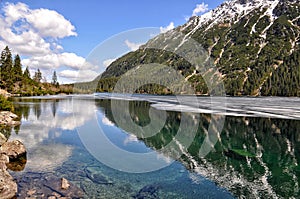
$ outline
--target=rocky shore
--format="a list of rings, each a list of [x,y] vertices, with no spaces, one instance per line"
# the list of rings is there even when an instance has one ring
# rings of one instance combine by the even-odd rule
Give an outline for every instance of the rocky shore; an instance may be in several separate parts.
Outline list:
[[[10,199],[15,197],[17,193],[18,189],[17,183],[15,181],[8,171],[8,170],[15,171],[23,170],[26,163],[26,150],[24,145],[21,141],[17,140],[11,141],[5,141],[5,136],[1,134],[0,135],[1,139],[0,156],[0,198],[3,199]]]
[[[16,120],[18,117],[17,115],[8,111],[1,111],[0,114],[0,125],[13,126],[15,126],[20,125],[20,121],[16,121]]]
[[[51,199],[70,198],[83,198],[83,194],[82,190],[66,179],[57,177],[50,173],[46,173],[42,174],[40,173],[26,172],[26,175],[20,178],[15,176],[18,176],[17,171],[23,171],[25,167],[27,161],[26,156],[26,150],[24,145],[21,141],[17,140],[11,141],[7,141],[4,135],[0,133],[0,199],[27,198],[46,198]],[[14,171],[12,175],[7,171]],[[15,178],[12,177],[13,174]]]

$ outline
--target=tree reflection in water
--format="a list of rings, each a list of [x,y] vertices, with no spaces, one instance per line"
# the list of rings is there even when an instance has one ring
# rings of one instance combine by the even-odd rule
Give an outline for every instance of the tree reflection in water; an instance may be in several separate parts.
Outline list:
[[[188,152],[183,154],[179,159],[190,171],[196,172],[212,180],[221,186],[225,187],[237,197],[243,196],[247,198],[252,197],[268,198],[285,197],[300,197],[299,189],[300,169],[299,163],[300,151],[300,121],[294,120],[247,117],[226,117],[225,125],[222,132],[219,136],[218,141],[213,150],[204,158],[200,158],[198,154],[201,147],[206,136],[212,116],[208,114],[196,114],[199,121],[199,126],[198,131],[191,144],[188,148]],[[157,133],[151,137],[135,134],[135,132],[128,131],[154,150],[161,151],[169,143],[174,139],[178,130],[182,113],[178,112],[167,112],[167,117],[163,128]],[[130,118],[137,124],[141,126],[145,126],[150,123],[149,111],[150,103],[142,101],[130,101]],[[97,100],[96,105],[103,108],[106,116],[109,120],[115,123],[113,115],[111,111],[111,100]],[[170,157],[179,147],[175,147],[163,152],[166,157]],[[195,114],[189,114],[191,120],[195,120]]]

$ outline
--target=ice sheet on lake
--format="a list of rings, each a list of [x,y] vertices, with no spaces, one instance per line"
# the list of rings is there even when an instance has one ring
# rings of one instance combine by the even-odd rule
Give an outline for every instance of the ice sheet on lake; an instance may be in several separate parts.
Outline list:
[[[94,95],[97,98],[102,98],[119,100],[146,101],[152,103],[151,107],[161,110],[172,111],[187,112],[202,113],[217,114],[231,116],[261,117],[288,119],[293,119],[300,120],[300,98],[294,97],[207,97],[185,96],[167,96],[145,95],[141,95],[137,94],[133,95],[125,94],[117,94],[99,93]]]

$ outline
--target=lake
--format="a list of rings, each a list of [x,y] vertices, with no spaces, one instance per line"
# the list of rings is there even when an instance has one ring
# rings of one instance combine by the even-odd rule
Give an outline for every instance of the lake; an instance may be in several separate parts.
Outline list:
[[[19,183],[19,198],[23,197],[27,194],[43,197],[49,197],[39,191],[47,188],[47,181],[50,177],[65,178],[82,190],[85,198],[293,198],[299,198],[300,160],[300,99],[271,97],[267,98],[234,98],[182,96],[128,95],[100,93],[94,95],[66,96],[53,96],[22,98],[15,98],[16,113],[20,115],[22,124],[10,131],[2,129],[11,139],[20,139],[27,147],[27,162],[23,171],[11,173]],[[33,191],[38,185],[40,190]]]

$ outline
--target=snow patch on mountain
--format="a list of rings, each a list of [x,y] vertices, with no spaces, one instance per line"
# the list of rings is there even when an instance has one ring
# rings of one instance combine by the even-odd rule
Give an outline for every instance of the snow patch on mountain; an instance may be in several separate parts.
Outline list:
[[[192,17],[188,23],[181,30],[185,30],[191,27],[194,27],[192,31],[188,34],[192,35],[196,31],[203,26],[207,25],[205,30],[208,30],[217,24],[228,22],[235,23],[239,22],[242,17],[247,15],[251,12],[256,10],[259,11],[263,11],[263,9],[266,9],[265,13],[262,17],[266,15],[270,17],[271,22],[275,21],[276,17],[273,12],[280,0],[252,0],[248,1],[236,0],[230,0],[232,1],[227,1],[217,8],[197,17]],[[253,32],[255,32],[255,27],[253,27]]]

